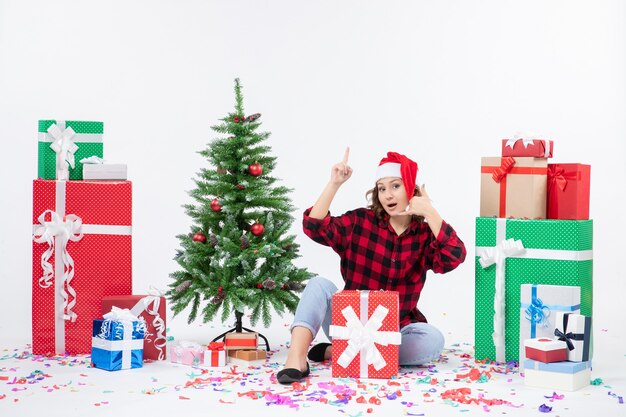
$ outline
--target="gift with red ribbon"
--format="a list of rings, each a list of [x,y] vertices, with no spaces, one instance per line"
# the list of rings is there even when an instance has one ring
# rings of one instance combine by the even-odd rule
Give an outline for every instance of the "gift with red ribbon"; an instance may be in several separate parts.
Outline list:
[[[166,302],[165,297],[156,293],[153,295],[118,295],[103,297],[102,302],[102,314],[111,311],[112,307],[125,308],[130,310],[132,314],[140,318],[145,322],[146,330],[143,351],[143,358],[153,360],[162,360],[166,359]]]
[[[551,158],[553,155],[553,141],[551,140],[526,138],[520,137],[515,137],[512,139],[502,139],[502,157],[524,157]]]
[[[482,157],[481,162],[481,184],[480,217],[517,218],[542,219],[546,218],[547,163],[546,158],[520,157]]]
[[[60,181],[36,179],[33,183],[33,230],[32,331],[33,353],[48,355],[68,353],[79,354],[91,352],[93,319],[101,317],[101,301],[103,297],[115,294],[132,294],[132,237],[131,233],[132,215],[132,186],[130,181]]]
[[[547,205],[547,216],[549,219],[572,220],[589,220],[590,187],[590,165],[575,163],[564,163],[562,164],[548,164]]]
[[[397,375],[399,366],[399,347],[401,340],[401,335],[399,331],[399,296],[397,291],[356,291],[347,290],[334,293],[332,301],[332,324],[330,328],[330,334],[332,338],[332,377],[374,378],[387,379]]]
[[[225,342],[210,342],[206,351],[204,355],[204,365],[213,367],[226,366],[226,357]]]

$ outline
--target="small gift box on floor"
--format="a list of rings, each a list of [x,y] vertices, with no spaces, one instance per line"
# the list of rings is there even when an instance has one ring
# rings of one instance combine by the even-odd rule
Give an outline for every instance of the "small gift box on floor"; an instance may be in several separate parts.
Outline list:
[[[146,325],[146,335],[144,341],[144,359],[157,360],[162,360],[166,359],[166,302],[165,297],[154,295],[117,295],[113,296],[107,296],[102,298],[102,312],[110,311],[113,306],[120,308],[128,308],[132,314],[143,319]]]
[[[568,352],[567,344],[563,341],[543,337],[541,338],[528,339],[524,340],[525,354],[526,358],[538,361],[545,363],[558,362],[567,360]]]
[[[171,363],[178,363],[186,365],[198,366],[204,363],[204,353],[206,349],[198,343],[187,341],[176,341],[169,346],[169,355]]]
[[[203,364],[206,366],[215,367],[226,366],[226,352],[224,348],[224,342],[210,342],[204,354],[204,360]]]
[[[247,361],[262,360],[266,359],[267,355],[265,350],[231,350],[227,352],[229,357],[243,360]]]
[[[590,384],[591,374],[591,362],[574,362],[566,361],[551,363],[544,363],[529,359],[524,360],[524,381],[525,385],[534,387],[547,388],[551,390],[559,390],[574,391],[584,387]]]
[[[110,313],[104,314],[104,319],[97,319],[93,321],[93,329],[91,362],[93,367],[110,371],[135,368],[141,368],[143,364],[143,342],[145,331],[145,324],[127,310],[114,307]]]
[[[524,157],[551,158],[553,155],[553,140],[533,139],[516,137],[512,139],[502,139],[502,157]]]
[[[574,362],[581,362],[591,360],[591,317],[577,314],[557,312],[556,319],[556,328],[554,334],[569,347],[567,360]]]
[[[332,324],[329,329],[332,337],[332,377],[376,378],[387,379],[397,375],[399,366],[399,345],[401,341],[401,335],[399,331],[399,292],[391,291],[348,291],[335,292],[332,301]]]
[[[245,350],[256,349],[258,346],[258,333],[254,332],[231,332],[226,334],[224,339],[225,345],[225,349],[229,351],[232,350]]]

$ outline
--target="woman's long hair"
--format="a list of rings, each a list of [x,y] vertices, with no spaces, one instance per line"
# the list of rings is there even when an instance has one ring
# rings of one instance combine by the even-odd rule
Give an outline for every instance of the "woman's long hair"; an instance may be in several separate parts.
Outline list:
[[[386,214],[386,212],[383,207],[379,200],[378,193],[378,187],[376,184],[373,188],[366,192],[366,199],[368,202],[367,208],[373,210],[377,218],[383,219]],[[422,196],[418,186],[417,185],[414,191],[413,196]],[[412,215],[412,220],[416,219],[420,222],[424,220],[423,216]]]

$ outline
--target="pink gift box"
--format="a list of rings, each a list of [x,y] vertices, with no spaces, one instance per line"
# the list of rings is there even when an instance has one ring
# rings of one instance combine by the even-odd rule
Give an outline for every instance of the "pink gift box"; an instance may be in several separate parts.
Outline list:
[[[204,358],[204,352],[206,348],[195,342],[179,341],[169,345],[169,358],[172,363],[178,363],[193,366],[199,366],[203,364]]]

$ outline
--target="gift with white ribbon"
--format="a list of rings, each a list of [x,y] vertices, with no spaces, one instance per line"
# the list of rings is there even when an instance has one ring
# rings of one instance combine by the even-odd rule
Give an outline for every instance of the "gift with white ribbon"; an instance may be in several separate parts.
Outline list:
[[[538,139],[530,135],[525,135],[517,134],[511,139],[502,139],[502,157],[526,157],[549,158],[553,155],[553,140]]]
[[[397,374],[398,366],[398,347],[401,342],[401,336],[399,329],[398,293],[382,291],[342,291],[333,295],[333,323],[330,327],[330,335],[333,340],[333,376],[351,376],[365,378],[387,378]],[[369,307],[376,306],[373,313],[369,316]],[[358,368],[352,364],[358,356]],[[345,305],[346,300],[350,300],[349,305]],[[381,353],[382,349],[388,357]],[[373,366],[373,372],[368,369]],[[355,307],[359,310],[358,316]],[[382,305],[387,304],[389,308]]]
[[[166,359],[166,301],[162,291],[151,290],[149,295],[129,295],[111,296],[103,297],[102,302],[102,312],[109,311],[113,306],[120,307],[129,308],[133,314],[144,319],[146,323],[146,335],[144,339],[144,359],[158,360],[162,360]]]
[[[82,159],[94,155],[103,157],[103,123],[90,121],[60,120],[40,120],[38,131],[38,177],[43,179],[74,180],[82,180]]]
[[[143,340],[145,333],[145,323],[139,319],[127,309],[120,309],[114,306],[111,311],[104,315],[104,319],[94,319],[92,341],[92,362],[94,367],[111,371],[143,367]]]
[[[586,310],[591,310],[591,264],[593,253],[591,247],[592,221],[569,222],[552,220],[534,220],[491,218],[477,218],[476,277],[476,299],[475,342],[477,359],[489,359],[503,362],[519,359],[524,346],[520,341],[529,338],[550,335],[538,333],[534,336],[529,332],[520,339],[520,326],[531,325],[525,318],[525,307],[520,317],[520,290],[522,284],[537,282],[548,284],[578,286],[582,288],[582,300],[571,304],[581,304]],[[553,305],[567,303],[548,303]]]
[[[70,181],[36,180],[33,184],[33,217],[35,221],[33,225],[33,353],[38,354],[88,353],[91,349],[91,340],[90,336],[93,319],[101,316],[101,298],[111,293],[128,294],[132,287],[132,240],[131,236],[132,198],[132,188],[129,182],[100,184]],[[98,221],[111,224],[98,224],[93,221]]]

